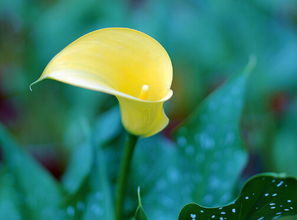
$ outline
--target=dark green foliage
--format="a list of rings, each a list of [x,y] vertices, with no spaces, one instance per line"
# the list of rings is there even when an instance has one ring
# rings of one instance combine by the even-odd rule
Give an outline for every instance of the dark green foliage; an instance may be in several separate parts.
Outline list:
[[[193,203],[185,206],[182,210],[179,216],[179,220],[211,219],[242,220],[267,220],[275,218],[273,217],[290,216],[297,215],[297,178],[282,177],[282,175],[272,174],[263,174],[252,178],[246,183],[237,199],[229,205],[217,208],[206,208]]]
[[[0,128],[0,146],[3,152],[3,158],[4,156],[3,165],[4,169],[1,176],[3,178],[2,182],[3,188],[3,196],[5,196],[5,191],[10,189],[12,193],[6,205],[5,197],[1,198],[2,202],[2,207],[9,206],[14,210],[19,209],[21,213],[14,214],[18,216],[22,213],[24,217],[35,220],[42,219],[60,219],[64,216],[64,212],[59,207],[64,195],[59,185],[50,174],[45,171],[38,163],[29,156],[19,147],[12,140],[2,126]],[[15,203],[12,203],[14,199]]]

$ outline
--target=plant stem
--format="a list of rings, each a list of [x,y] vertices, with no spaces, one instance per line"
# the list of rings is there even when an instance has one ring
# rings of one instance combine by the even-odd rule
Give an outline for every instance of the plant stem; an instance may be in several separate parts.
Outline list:
[[[132,159],[134,150],[138,139],[138,137],[128,133],[127,138],[125,144],[123,155],[121,162],[120,167],[118,178],[116,191],[115,210],[115,220],[123,220],[123,210],[125,194],[127,186],[127,181],[131,164]]]

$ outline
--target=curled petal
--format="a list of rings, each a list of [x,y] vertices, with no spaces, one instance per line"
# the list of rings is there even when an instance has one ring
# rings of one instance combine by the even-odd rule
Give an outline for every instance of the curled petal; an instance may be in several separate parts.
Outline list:
[[[167,116],[165,114],[163,108],[164,100],[157,102],[139,102],[139,101],[118,96],[118,100],[120,104],[122,118],[122,122],[125,128],[130,132],[136,135],[141,136],[147,137],[155,134],[164,129],[167,125],[169,121]],[[172,92],[164,99],[166,100],[170,98],[172,94]]]

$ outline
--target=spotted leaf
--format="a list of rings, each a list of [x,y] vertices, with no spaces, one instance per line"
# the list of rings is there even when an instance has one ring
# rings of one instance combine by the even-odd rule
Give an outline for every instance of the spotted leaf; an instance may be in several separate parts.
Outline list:
[[[183,179],[185,184],[189,188],[188,192],[193,201],[206,206],[212,206],[223,205],[232,200],[232,192],[238,178],[247,161],[247,156],[246,151],[242,145],[239,126],[243,107],[246,84],[250,70],[254,63],[252,59],[243,74],[238,74],[210,95],[198,108],[193,114],[177,131],[176,138],[180,153],[186,160],[182,164],[183,170],[187,170]]]
[[[179,220],[189,220],[208,219],[231,220],[269,220],[275,217],[275,218],[283,216],[290,216],[297,215],[297,178],[283,177],[281,175],[271,174],[266,174],[258,175],[250,179],[245,185],[236,201],[224,207],[212,208],[206,208],[193,203],[185,206],[181,211],[179,216]]]
[[[72,156],[72,161],[69,168],[67,176],[65,178],[69,184],[65,185],[70,193],[63,205],[66,210],[68,219],[74,220],[79,219],[85,220],[94,219],[99,219],[110,220],[114,218],[113,213],[113,209],[111,193],[108,179],[107,178],[105,159],[101,148],[103,143],[107,143],[116,133],[114,127],[109,127],[109,134],[103,139],[98,140],[97,137],[102,136],[101,132],[108,134],[98,125],[104,123],[104,121],[110,119],[116,111],[112,110],[104,114],[104,117],[100,117],[96,122],[95,130],[87,135],[84,141],[78,145]]]

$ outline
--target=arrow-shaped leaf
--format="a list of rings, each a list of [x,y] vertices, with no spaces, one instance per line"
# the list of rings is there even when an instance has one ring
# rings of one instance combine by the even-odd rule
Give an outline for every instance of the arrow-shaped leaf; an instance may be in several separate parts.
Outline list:
[[[204,205],[211,206],[223,205],[230,201],[233,197],[232,192],[235,184],[247,161],[247,154],[241,142],[241,136],[239,127],[244,101],[244,96],[249,73],[254,64],[254,60],[252,58],[244,73],[237,75],[222,86],[205,99],[198,108],[177,131],[176,138],[180,153],[181,159],[185,158],[182,164],[182,170],[185,170],[183,180],[190,198],[194,201]]]

